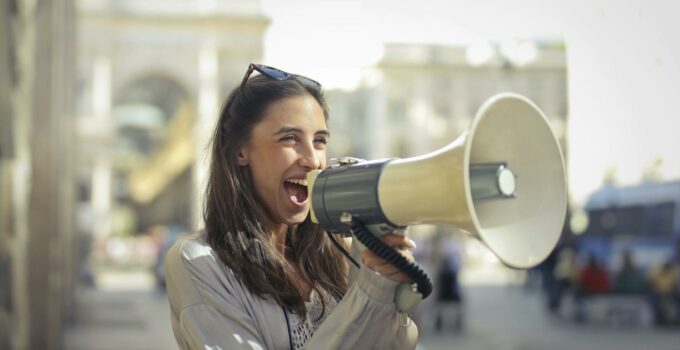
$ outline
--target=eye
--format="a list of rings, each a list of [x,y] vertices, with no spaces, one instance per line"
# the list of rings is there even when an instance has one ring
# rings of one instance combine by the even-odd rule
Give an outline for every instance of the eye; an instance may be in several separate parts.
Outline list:
[[[326,137],[318,137],[314,139],[314,143],[323,145],[327,145],[328,143],[328,138]]]
[[[288,143],[293,143],[297,141],[297,137],[294,135],[287,135],[282,137],[281,137],[279,141],[285,142]]]

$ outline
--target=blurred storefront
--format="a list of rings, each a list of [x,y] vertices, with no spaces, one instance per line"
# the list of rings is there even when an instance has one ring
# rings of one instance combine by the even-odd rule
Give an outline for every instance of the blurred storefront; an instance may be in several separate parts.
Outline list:
[[[224,97],[241,78],[248,64],[262,59],[264,33],[270,22],[260,9],[259,1],[117,0],[9,0],[0,9],[0,349],[62,349],[65,329],[77,321],[78,283],[94,284],[92,271],[83,268],[93,256],[107,264],[150,265],[156,257],[149,247],[166,244],[149,235],[139,236],[165,226],[175,233],[200,226],[201,190],[206,165],[205,148]],[[117,256],[114,248],[121,242],[138,248]]]

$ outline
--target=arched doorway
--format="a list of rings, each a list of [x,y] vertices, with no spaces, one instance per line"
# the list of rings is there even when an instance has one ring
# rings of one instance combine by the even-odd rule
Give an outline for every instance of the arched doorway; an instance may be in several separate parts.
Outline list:
[[[182,86],[174,80],[166,77],[153,75],[140,78],[123,88],[114,100],[112,115],[117,131],[114,181],[114,197],[118,209],[114,211],[114,220],[119,226],[117,230],[132,233],[144,232],[155,225],[190,227],[193,204],[186,198],[193,198],[192,190],[191,166],[193,162],[193,141],[192,134],[195,112],[190,95]]]

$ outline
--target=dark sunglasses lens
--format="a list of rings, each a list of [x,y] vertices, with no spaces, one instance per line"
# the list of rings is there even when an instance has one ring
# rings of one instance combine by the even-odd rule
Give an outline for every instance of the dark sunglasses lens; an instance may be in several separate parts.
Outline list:
[[[295,75],[296,79],[301,82],[305,85],[315,88],[321,88],[321,84],[314,80],[303,76],[297,75]]]
[[[273,79],[282,80],[283,80],[287,79],[290,75],[287,73],[283,71],[279,70],[275,68],[264,66],[257,66],[258,71],[263,74]]]

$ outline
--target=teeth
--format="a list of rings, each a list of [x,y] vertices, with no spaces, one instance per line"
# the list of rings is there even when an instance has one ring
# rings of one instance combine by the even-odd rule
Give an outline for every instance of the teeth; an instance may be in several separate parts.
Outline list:
[[[285,181],[291,183],[296,184],[302,186],[307,187],[307,179],[288,179]]]

